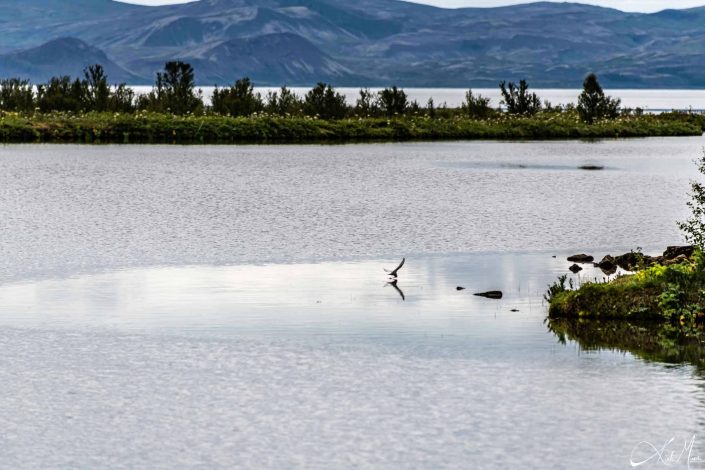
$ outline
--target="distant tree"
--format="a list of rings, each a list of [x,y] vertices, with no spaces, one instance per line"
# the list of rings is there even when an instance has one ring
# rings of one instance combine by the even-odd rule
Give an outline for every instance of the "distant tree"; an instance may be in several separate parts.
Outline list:
[[[158,71],[154,88],[148,95],[139,98],[139,107],[157,112],[168,112],[179,115],[203,112],[203,103],[200,93],[197,95],[194,90],[195,86],[195,76],[193,67],[189,64],[179,61],[166,62],[163,73]]]
[[[104,111],[108,110],[111,92],[107,77],[102,66],[97,64],[87,67],[84,71],[87,106],[88,109],[94,111]]]
[[[376,101],[375,96],[368,88],[364,88],[359,90],[359,96],[356,103],[355,108],[355,113],[359,116],[364,117],[371,116],[375,116],[379,112],[379,108]]]
[[[123,83],[116,86],[109,96],[108,109],[113,112],[121,112],[126,113],[133,112],[135,107],[135,92],[125,84]]]
[[[236,81],[234,85],[228,88],[220,89],[216,87],[213,94],[212,101],[212,110],[222,115],[241,116],[249,116],[264,109],[264,104],[260,94],[254,92],[254,87],[249,78],[243,78]]]
[[[395,115],[402,115],[406,112],[409,105],[407,96],[404,90],[393,86],[393,87],[384,89],[378,92],[378,105],[382,112],[386,114],[389,118]]]
[[[605,95],[599,83],[596,75],[592,73],[585,78],[583,85],[583,90],[578,99],[578,104],[577,108],[580,118],[585,122],[591,124],[597,119],[606,118],[616,118],[619,114],[619,108],[621,100],[612,98]]]
[[[465,94],[465,99],[461,105],[462,112],[469,117],[480,118],[485,118],[489,116],[492,111],[489,105],[490,99],[478,94],[479,95],[474,95],[472,90],[468,89]]]
[[[88,95],[86,82],[76,79],[73,82],[69,76],[63,76],[59,77],[52,77],[47,84],[37,86],[37,105],[42,112],[59,111],[65,111],[78,112],[83,111],[87,108]]]
[[[506,113],[518,115],[533,115],[541,110],[541,102],[537,95],[528,91],[529,87],[525,80],[521,80],[518,88],[514,82],[507,83],[503,80],[500,84],[500,90],[503,98],[502,102],[506,107]]]
[[[295,116],[301,113],[303,106],[303,101],[286,87],[282,87],[278,92],[269,92],[266,101],[265,110],[269,113],[284,116]]]
[[[435,103],[432,97],[430,97],[427,102],[426,108],[428,116],[432,118],[435,118],[436,114]]]
[[[321,82],[319,82],[316,86],[307,93],[304,99],[303,107],[305,115],[314,116],[318,116],[323,119],[342,119],[347,115],[348,111],[345,96],[336,92],[331,86]]]
[[[29,81],[16,78],[0,79],[0,109],[6,111],[22,112],[27,113],[34,111],[35,105],[34,99],[35,99],[33,87]]]

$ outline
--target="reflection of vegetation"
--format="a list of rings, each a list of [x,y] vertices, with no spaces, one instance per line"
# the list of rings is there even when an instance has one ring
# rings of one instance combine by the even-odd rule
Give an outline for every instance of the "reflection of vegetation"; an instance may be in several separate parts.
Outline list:
[[[605,349],[627,351],[637,356],[648,360],[669,363],[689,363],[700,367],[705,366],[705,352],[700,344],[705,338],[704,332],[685,332],[682,328],[666,323],[636,323],[614,320],[605,321],[580,319],[548,319],[548,327],[559,339],[561,343],[571,340],[576,341],[584,350],[594,350]]]

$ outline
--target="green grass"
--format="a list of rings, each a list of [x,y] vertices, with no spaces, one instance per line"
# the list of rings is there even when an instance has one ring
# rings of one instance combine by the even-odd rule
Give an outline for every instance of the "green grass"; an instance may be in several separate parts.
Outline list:
[[[303,117],[258,116],[242,118],[223,117],[218,115],[184,116],[138,112],[133,114],[89,113],[76,115],[65,113],[22,115],[15,113],[0,113],[0,141],[6,143],[175,143],[179,144],[204,143],[274,143],[439,140],[491,139],[495,140],[574,139],[630,137],[702,135],[705,125],[705,116],[671,113],[659,115],[627,116],[590,125],[580,122],[575,113],[541,113],[533,117],[516,117],[503,114],[487,120],[470,119],[459,116],[433,119],[425,116],[406,116],[392,119],[378,118],[354,118],[332,121]]]
[[[588,282],[574,289],[566,285],[564,277],[550,287],[546,297],[549,303],[548,327],[563,342],[567,339],[575,340],[585,349],[611,348],[631,352],[646,359],[671,363],[689,362],[705,368],[705,352],[702,345],[705,340],[705,259],[697,250],[690,261],[667,266],[657,265],[643,269],[632,275],[625,275],[606,283]]]
[[[698,251],[689,262],[667,266],[656,265],[642,270],[632,275],[624,275],[606,283],[588,282],[573,290],[567,288],[560,282],[549,287],[549,318],[612,319],[667,322],[687,327],[699,327],[705,318],[705,262],[702,254]]]

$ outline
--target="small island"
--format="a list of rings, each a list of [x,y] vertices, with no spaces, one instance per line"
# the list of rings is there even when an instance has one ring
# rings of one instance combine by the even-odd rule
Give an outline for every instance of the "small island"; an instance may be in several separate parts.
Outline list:
[[[195,144],[342,142],[406,141],[415,140],[519,140],[617,138],[661,136],[698,136],[705,132],[705,114],[680,110],[651,115],[640,109],[620,109],[620,101],[606,96],[594,74],[586,76],[577,105],[555,106],[529,91],[527,81],[500,83],[502,102],[499,108],[491,107],[487,98],[467,90],[464,102],[457,109],[430,100],[423,105],[409,99],[404,90],[394,86],[375,93],[362,88],[354,106],[348,105],[347,98],[328,84],[319,83],[301,98],[285,87],[261,97],[247,77],[228,87],[215,89],[211,102],[206,105],[201,92],[195,88],[195,71],[189,64],[177,61],[167,63],[158,76],[151,92],[140,96],[125,84],[110,86],[102,66],[96,64],[85,69],[84,78],[54,77],[44,84],[35,85],[26,80],[15,78],[0,80],[0,143],[118,143]]]

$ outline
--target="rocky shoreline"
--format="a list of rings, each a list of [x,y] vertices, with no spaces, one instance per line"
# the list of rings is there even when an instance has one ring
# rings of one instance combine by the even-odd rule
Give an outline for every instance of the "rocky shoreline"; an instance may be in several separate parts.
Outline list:
[[[574,273],[582,269],[578,264],[596,266],[606,274],[614,274],[621,270],[616,277],[600,280],[578,279],[577,285],[571,280],[567,282],[567,275],[561,276],[557,282],[550,286],[545,297],[549,304],[549,318],[609,319],[635,321],[645,320],[670,323],[678,329],[700,330],[705,324],[705,263],[699,249],[693,246],[668,246],[661,256],[648,256],[639,251],[632,251],[616,256],[606,255],[597,263],[592,255],[580,254],[571,256],[567,260],[576,263],[569,268]]]
[[[686,245],[682,246],[668,246],[661,256],[651,256],[644,254],[640,250],[630,252],[615,256],[608,254],[603,257],[599,262],[595,262],[595,258],[591,255],[583,254],[578,254],[567,257],[567,261],[576,263],[569,268],[572,272],[576,272],[582,269],[578,264],[590,264],[601,269],[606,275],[611,275],[617,272],[618,268],[628,272],[634,272],[639,270],[657,265],[667,266],[686,262],[690,260],[695,252],[695,247],[691,245]],[[576,266],[581,269],[575,269]]]

